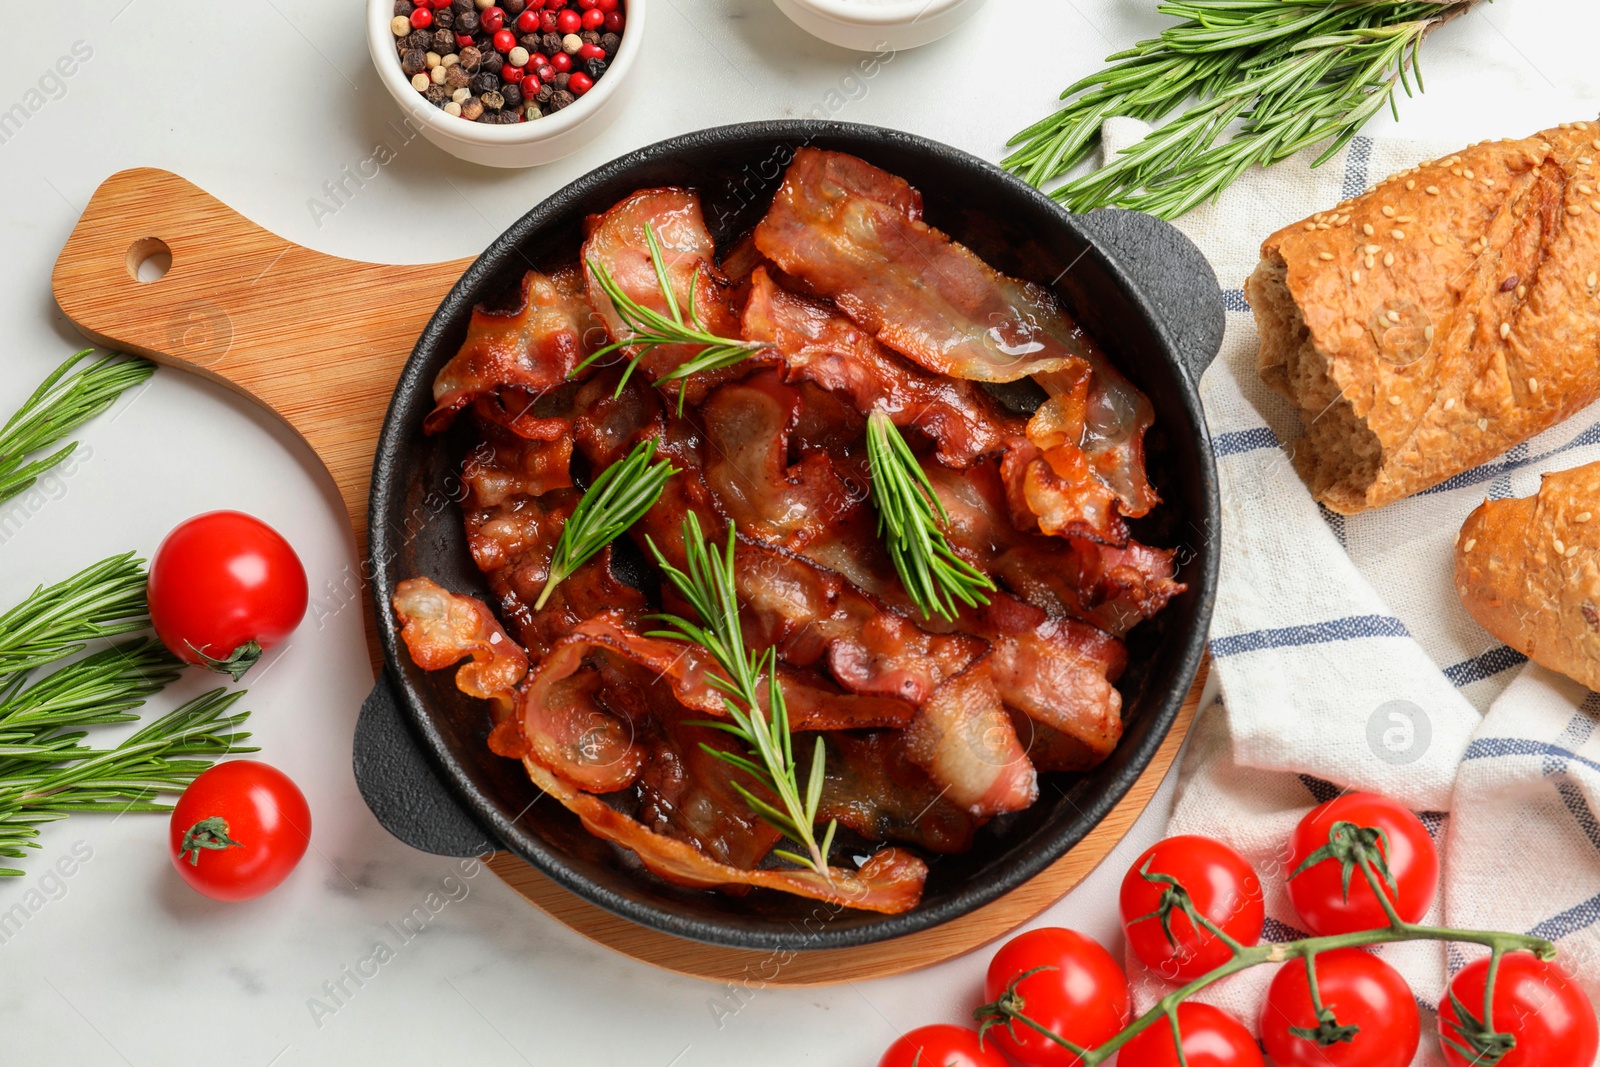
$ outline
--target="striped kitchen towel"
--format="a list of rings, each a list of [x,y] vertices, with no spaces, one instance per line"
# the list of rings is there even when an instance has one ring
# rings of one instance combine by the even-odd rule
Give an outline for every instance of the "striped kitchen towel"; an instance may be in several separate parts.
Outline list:
[[[1290,829],[1310,807],[1344,789],[1373,790],[1401,799],[1418,811],[1441,845],[1445,876],[1432,918],[1456,925],[1533,932],[1558,941],[1563,962],[1600,1001],[1600,698],[1491,639],[1464,611],[1452,587],[1453,541],[1464,518],[1485,499],[1533,494],[1543,473],[1600,459],[1600,404],[1479,468],[1382,510],[1344,518],[1318,506],[1299,479],[1285,447],[1297,434],[1297,416],[1284,399],[1264,388],[1255,369],[1258,339],[1241,284],[1257,263],[1260,240],[1281,227],[1365,190],[1373,180],[1460,147],[1358,138],[1321,168],[1310,168],[1316,149],[1266,171],[1256,170],[1178,224],[1209,257],[1225,290],[1228,318],[1225,347],[1201,384],[1222,484],[1222,576],[1210,647],[1220,697],[1203,715],[1182,764],[1171,833],[1206,833],[1234,843],[1263,872],[1268,894],[1267,939],[1300,937],[1283,887],[1282,854]],[[1473,957],[1469,952],[1416,943],[1382,950],[1413,984],[1428,1035],[1447,977]],[[1254,1023],[1270,973],[1247,972],[1217,987],[1207,997]],[[1141,126],[1114,119],[1106,133],[1113,147],[1138,138]],[[1145,973],[1135,981],[1143,1005],[1164,988]],[[1432,1040],[1424,1040],[1417,1064],[1443,1063]]]

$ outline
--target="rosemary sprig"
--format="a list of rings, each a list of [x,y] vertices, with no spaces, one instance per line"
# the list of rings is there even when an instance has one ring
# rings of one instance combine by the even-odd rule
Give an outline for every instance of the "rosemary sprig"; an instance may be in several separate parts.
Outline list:
[[[11,758],[0,775],[0,856],[21,857],[38,844],[39,825],[82,812],[161,812],[171,808],[157,800],[160,793],[180,791],[219,756],[257,750],[240,746],[250,735],[239,730],[249,714],[230,710],[245,693],[218,689],[199,696],[143,728],[112,749],[91,749],[75,744],[82,734],[67,734],[41,744],[42,749],[68,738],[70,745],[43,752],[33,761]],[[80,698],[98,694],[111,703],[126,702],[133,690],[124,678],[106,679],[97,684],[80,677]],[[104,721],[92,700],[80,701],[79,723]],[[0,867],[0,876],[21,876],[22,870]],[[55,725],[68,725],[72,717],[60,716]],[[23,699],[32,690],[25,690],[12,699]],[[50,685],[55,674],[38,685]],[[56,673],[72,671],[76,664]]]
[[[927,618],[936,614],[945,619],[955,619],[959,603],[970,607],[990,603],[983,591],[997,588],[990,577],[954,552],[940,526],[949,524],[949,517],[920,464],[887,413],[880,406],[868,418],[867,446],[873,498],[879,513],[878,534],[883,539],[906,591]]]
[[[543,607],[556,586],[641,518],[657,501],[668,479],[678,472],[666,458],[655,460],[656,441],[652,438],[640,442],[621,460],[606,468],[594,481],[564,525],[553,553],[547,581],[534,607],[537,611]]]
[[[1220,193],[1251,165],[1269,166],[1321,141],[1333,139],[1314,165],[1328,161],[1386,103],[1398,114],[1394,89],[1422,89],[1417,51],[1430,30],[1466,12],[1480,0],[1169,0],[1158,9],[1184,21],[1108,59],[1109,66],[1068,87],[1060,96],[1069,104],[1015,136],[1008,144],[1021,146],[1002,165],[1038,187],[1066,174],[1096,150],[1103,122],[1114,115],[1157,122],[1183,106],[1178,117],[1092,172],[1054,189],[1050,194],[1076,213],[1111,204],[1173,218]]]
[[[741,630],[735,580],[735,531],[730,527],[726,548],[720,552],[704,536],[693,511],[685,516],[682,526],[687,572],[670,565],[652,540],[648,543],[658,563],[679,596],[691,606],[700,622],[669,614],[652,616],[672,627],[649,635],[696,643],[706,649],[727,677],[708,675],[708,681],[721,692],[731,720],[700,723],[726,732],[746,743],[747,756],[702,744],[704,751],[751,775],[778,799],[781,808],[762,799],[739,782],[732,783],[754,813],[807,850],[805,855],[781,848],[773,854],[831,878],[827,859],[838,824],[831,820],[819,843],[814,832],[825,776],[825,745],[817,736],[803,797],[784,695],[778,678],[776,650],[770,647],[760,652],[747,650]],[[768,711],[763,713],[758,697],[762,674],[767,679]]]
[[[86,348],[72,356],[53,371],[0,429],[0,502],[30,488],[38,477],[64,460],[77,448],[76,441],[33,462],[24,464],[25,457],[50,447],[74,429],[110,406],[125,390],[150,378],[155,365],[145,359],[104,356],[74,373],[68,373],[92,351]]]
[[[30,596],[0,617],[0,684],[9,680],[10,676],[41,666],[82,650],[89,640],[115,636],[148,627],[146,600],[146,573],[142,562],[130,552],[103,560],[52,586],[36,588]]]
[[[670,381],[685,379],[697,373],[736,364],[765,347],[764,343],[721,337],[706,330],[696,314],[694,284],[690,284],[686,315],[680,310],[654,229],[647,222],[645,234],[659,289],[670,314],[665,315],[641,304],[623,291],[606,267],[592,259],[588,261],[590,270],[630,332],[630,336],[602,347],[573,369],[572,376],[605,356],[626,349],[631,350],[628,365],[619,382],[615,394],[619,396],[645,352],[660,345],[702,346],[703,351],[664,374],[652,384],[659,386]],[[678,406],[681,415],[685,396],[680,388]]]

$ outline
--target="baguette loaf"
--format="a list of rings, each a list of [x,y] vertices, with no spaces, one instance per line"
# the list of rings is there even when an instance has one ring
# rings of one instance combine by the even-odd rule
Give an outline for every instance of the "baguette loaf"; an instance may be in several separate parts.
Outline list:
[[[1600,462],[1572,470],[1545,476],[1538,494],[1530,498],[1488,501],[1471,514],[1461,530],[1456,548],[1455,584],[1467,611],[1495,637],[1541,664],[1600,691]]]
[[[1305,437],[1295,445],[1295,461],[1315,497],[1334,511],[1349,514],[1385,505],[1473,468],[1600,398],[1600,123],[1579,122],[1522,140],[1485,143],[1392,177],[1367,193],[1269,236],[1246,288],[1260,331],[1259,371],[1267,385],[1287,396],[1302,412]]]

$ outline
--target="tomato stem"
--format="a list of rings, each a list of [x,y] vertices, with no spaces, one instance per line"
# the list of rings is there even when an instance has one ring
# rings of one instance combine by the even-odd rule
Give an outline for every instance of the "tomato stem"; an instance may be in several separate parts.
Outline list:
[[[262,647],[254,640],[250,640],[234,649],[226,658],[221,659],[211,656],[205,651],[186,641],[187,646],[200,658],[200,666],[213,672],[228,674],[234,682],[238,682],[248,670],[258,662],[263,653]]]
[[[200,820],[186,830],[180,842],[180,854],[186,857],[192,866],[197,866],[201,850],[220,850],[236,847],[244,847],[242,843],[230,838],[227,821],[218,815]]]

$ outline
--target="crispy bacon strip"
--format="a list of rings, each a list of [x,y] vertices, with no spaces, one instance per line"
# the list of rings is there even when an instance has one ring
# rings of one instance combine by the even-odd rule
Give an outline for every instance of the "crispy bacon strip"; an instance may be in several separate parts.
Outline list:
[[[649,253],[646,225],[655,231],[677,306],[687,319],[691,291],[697,320],[702,328],[719,337],[739,338],[739,321],[729,304],[730,283],[714,265],[714,244],[703,218],[697,193],[675,187],[640,190],[586,222],[587,238],[581,250],[589,300],[603,322],[612,340],[625,341],[632,335],[592,272],[595,264],[605,268],[624,294],[641,305],[664,314],[670,314]],[[687,389],[687,402],[696,404],[718,383],[742,376],[756,364],[776,357],[756,355],[739,365],[697,374],[685,383],[668,382],[667,393],[676,399],[680,388]],[[703,350],[702,346],[662,345],[644,351],[639,368],[651,383]]]
[[[939,687],[923,705],[905,735],[906,755],[946,789],[948,798],[976,816],[987,816],[1028,808],[1038,797],[1035,769],[1022,748],[993,681],[988,657]]]
[[[603,333],[586,299],[583,278],[576,268],[566,268],[549,276],[530,270],[524,275],[519,306],[507,312],[474,309],[462,347],[436,377],[433,388],[436,407],[424,421],[425,432],[437,433],[449,426],[459,409],[507,384],[536,394],[559,386],[585,356],[603,343]]]
[[[415,578],[398,583],[392,605],[402,625],[401,636],[414,662],[425,670],[439,670],[470,656],[472,661],[456,671],[456,686],[465,694],[494,702],[500,711],[508,712],[514,701],[516,687],[528,671],[529,661],[523,650],[510,640],[487,605],[473,597],[450,593],[428,578]]]
[[[1024,435],[1021,420],[1004,412],[982,389],[968,381],[933,374],[909,362],[879,343],[829,303],[793,294],[779,287],[764,267],[754,269],[743,321],[745,338],[771,343],[785,358],[788,382],[808,380],[846,399],[863,416],[881,406],[898,427],[915,427],[934,441],[939,461],[952,467],[966,467],[982,454],[997,452]]]
[[[1121,696],[1112,683],[1126,665],[1126,649],[1119,640],[1091,626],[1068,619],[1052,619],[1025,633],[996,636],[989,663],[995,687],[1005,704],[1083,744],[1092,765],[1107,757],[1122,735]]]
[[[569,434],[548,440],[524,438],[499,424],[483,424],[483,438],[467,457],[461,474],[477,504],[490,507],[502,504],[514,496],[536,497],[554,490],[573,488],[570,471],[572,440]]]
[[[870,840],[906,842],[936,853],[959,853],[970,847],[974,833],[983,820],[948,799],[944,790],[906,755],[903,732],[894,730],[837,732],[827,737],[828,771],[818,815],[821,821],[834,819]]]
[[[739,886],[768,888],[852,908],[890,914],[906,912],[918,905],[927,873],[927,864],[909,852],[890,847],[873,854],[858,871],[830,868],[831,880],[811,871],[792,869],[745,870],[716,861],[686,842],[658,834],[592,796],[574,789],[533,759],[523,759],[532,782],[578,816],[590,833],[634,851],[646,868],[671,883],[696,888]]]

